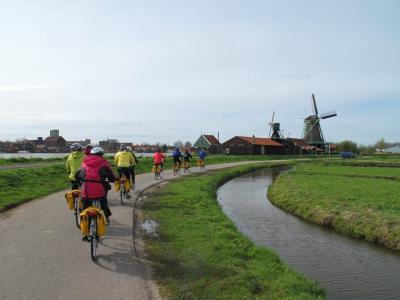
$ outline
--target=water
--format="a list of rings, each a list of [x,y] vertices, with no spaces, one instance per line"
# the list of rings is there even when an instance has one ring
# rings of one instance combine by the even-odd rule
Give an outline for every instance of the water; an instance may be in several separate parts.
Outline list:
[[[320,226],[311,224],[289,214],[273,206],[266,197],[266,192],[275,177],[279,174],[280,170],[262,170],[233,179],[218,189],[218,200],[227,216],[231,218],[241,232],[250,238],[255,244],[265,246],[274,250],[292,268],[310,278],[317,280],[321,286],[326,289],[329,299],[350,299],[355,300],[380,299],[400,299],[400,255],[396,253],[368,243],[343,236]]]

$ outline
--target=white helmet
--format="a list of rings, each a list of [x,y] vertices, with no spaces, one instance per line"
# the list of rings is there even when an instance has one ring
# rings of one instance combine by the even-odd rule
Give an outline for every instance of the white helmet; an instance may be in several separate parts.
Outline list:
[[[81,144],[77,143],[73,143],[70,147],[71,150],[73,151],[77,151],[81,150],[82,147]]]
[[[92,149],[90,153],[93,155],[104,155],[104,149],[100,147],[96,147],[92,148]]]

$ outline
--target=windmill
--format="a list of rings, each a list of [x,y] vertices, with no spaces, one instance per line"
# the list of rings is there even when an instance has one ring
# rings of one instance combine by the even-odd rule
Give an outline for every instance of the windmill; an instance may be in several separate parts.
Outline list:
[[[329,118],[337,116],[336,112],[334,111],[318,115],[318,111],[314,94],[312,94],[312,106],[314,114],[309,116],[304,119],[304,126],[303,130],[302,139],[306,141],[310,145],[315,146],[321,149],[325,150],[325,143],[323,135],[320,124],[320,120]]]
[[[273,111],[272,119],[270,120],[272,121],[267,124],[270,126],[270,129],[268,137],[274,140],[280,140],[283,138],[283,134],[281,132],[280,127],[280,123],[275,123],[274,120],[275,111]],[[272,136],[271,134],[272,132]]]

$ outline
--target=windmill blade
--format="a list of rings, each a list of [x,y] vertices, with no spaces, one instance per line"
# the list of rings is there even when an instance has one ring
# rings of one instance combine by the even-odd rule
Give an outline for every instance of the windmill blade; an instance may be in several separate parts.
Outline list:
[[[268,137],[272,136],[271,135],[272,130],[274,122],[274,118],[275,112],[274,110],[273,113],[271,121],[269,124],[270,126],[270,131]]]
[[[314,113],[317,117],[318,113],[317,106],[316,107],[316,102],[314,94],[312,94],[312,104]]]
[[[320,115],[320,119],[325,119],[337,116],[337,115],[336,111],[331,111]]]
[[[268,136],[269,137],[271,137],[272,127],[271,125],[270,130]]]

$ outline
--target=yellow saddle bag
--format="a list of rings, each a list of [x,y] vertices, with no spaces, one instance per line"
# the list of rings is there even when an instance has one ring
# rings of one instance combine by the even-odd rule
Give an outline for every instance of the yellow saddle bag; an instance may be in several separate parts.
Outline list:
[[[73,210],[74,208],[74,199],[73,192],[71,191],[67,193],[66,192],[65,196],[67,203],[68,206],[70,210]]]

